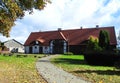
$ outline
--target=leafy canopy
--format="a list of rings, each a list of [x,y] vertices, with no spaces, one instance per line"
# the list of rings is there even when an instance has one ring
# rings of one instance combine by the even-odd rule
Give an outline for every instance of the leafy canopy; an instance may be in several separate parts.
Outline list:
[[[33,8],[41,10],[45,7],[47,3],[50,3],[50,0],[0,0],[0,34],[2,34],[4,36],[9,37],[9,33],[11,29],[11,27],[15,25],[14,23],[16,20],[17,19],[21,19],[24,15],[25,11],[29,11],[30,15],[33,11]]]

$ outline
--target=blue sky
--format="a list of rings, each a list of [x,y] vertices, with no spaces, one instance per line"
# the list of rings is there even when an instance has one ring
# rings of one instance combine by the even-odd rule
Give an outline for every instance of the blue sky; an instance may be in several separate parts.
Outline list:
[[[18,19],[15,23],[17,25],[13,26],[13,27],[10,33],[10,36],[12,37],[7,38],[0,35],[0,39],[1,41],[5,41],[10,39],[14,39],[24,44],[24,43],[30,34],[31,32],[46,31],[53,30],[57,30],[58,28],[67,29],[77,29],[81,27],[81,26],[84,28],[93,28],[97,25],[99,25],[101,27],[111,26],[115,26],[116,36],[118,36],[118,33],[120,29],[120,0],[51,0],[52,2],[52,4],[48,4],[45,8],[45,9],[41,11],[35,10],[34,9],[34,13],[30,15],[28,14],[30,13],[26,12],[24,18],[21,20]]]

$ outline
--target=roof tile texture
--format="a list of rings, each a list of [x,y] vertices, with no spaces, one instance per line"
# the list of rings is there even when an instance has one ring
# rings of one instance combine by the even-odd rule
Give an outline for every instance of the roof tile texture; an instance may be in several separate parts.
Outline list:
[[[26,41],[24,45],[27,46],[29,46],[31,42],[36,41],[38,41],[42,43],[40,44],[47,46],[45,45],[49,45],[49,42],[52,40],[56,39],[60,39],[67,40],[69,45],[80,45],[83,41],[88,40],[88,39],[91,35],[97,37],[99,37],[99,33],[101,30],[105,30],[109,32],[110,36],[110,44],[112,45],[116,45],[117,43],[115,33],[114,27],[112,25],[111,27],[107,27],[91,28],[76,29],[66,30],[51,31],[41,32],[32,32]]]

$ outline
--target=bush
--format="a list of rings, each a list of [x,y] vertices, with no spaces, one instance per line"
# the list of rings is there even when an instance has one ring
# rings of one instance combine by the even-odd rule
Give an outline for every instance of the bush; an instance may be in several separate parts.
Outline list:
[[[114,65],[116,69],[120,69],[120,59],[117,61],[116,61]]]
[[[38,56],[34,55],[34,59],[35,58]]]
[[[64,53],[64,55],[73,55],[73,53],[71,52],[68,52]]]
[[[109,35],[107,31],[101,30],[99,34],[99,40],[95,37],[94,36],[90,36],[87,46],[86,52],[84,54],[85,60],[89,63],[87,64],[98,65],[114,65],[115,62],[119,59],[120,59],[119,53],[116,49],[115,51],[112,49],[110,49],[110,43],[109,45],[110,42]]]
[[[24,55],[22,56],[27,57],[29,55]]]
[[[15,56],[18,57],[18,58],[22,56],[18,54],[18,55]]]
[[[87,46],[85,53],[86,54],[87,52],[87,54],[91,53],[89,54],[97,52],[98,53],[102,51],[103,49],[99,46],[98,42],[98,38],[94,37],[95,36],[90,36],[88,41]]]
[[[10,53],[9,56],[12,56],[14,54]]]
[[[86,53],[84,56],[85,59],[88,64],[93,65],[99,65],[108,66],[112,66],[116,63],[115,62],[119,60],[120,58],[119,54],[111,52],[107,51],[109,52],[106,51],[105,52],[97,53],[98,52],[94,53],[93,52],[89,53]]]

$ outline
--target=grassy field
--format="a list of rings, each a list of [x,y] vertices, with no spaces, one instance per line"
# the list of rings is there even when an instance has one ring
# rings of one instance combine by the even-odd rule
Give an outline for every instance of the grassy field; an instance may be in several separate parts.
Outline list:
[[[84,57],[83,56],[73,55],[75,56],[63,55],[61,56],[59,56],[55,58],[51,59],[51,62],[60,68],[63,68],[64,70],[69,72],[77,76],[79,76],[83,78],[85,80],[91,81],[93,83],[120,83],[120,71],[116,70],[115,69],[114,67],[98,66],[94,66],[86,65],[88,64],[84,61]]]
[[[15,55],[10,56],[6,55],[0,55],[0,83],[47,83],[38,73],[35,67],[36,60],[39,58],[35,58],[36,55],[32,56],[34,55],[26,55],[28,56],[21,55],[17,56],[17,54]],[[38,55],[40,57],[42,57],[42,55]]]

